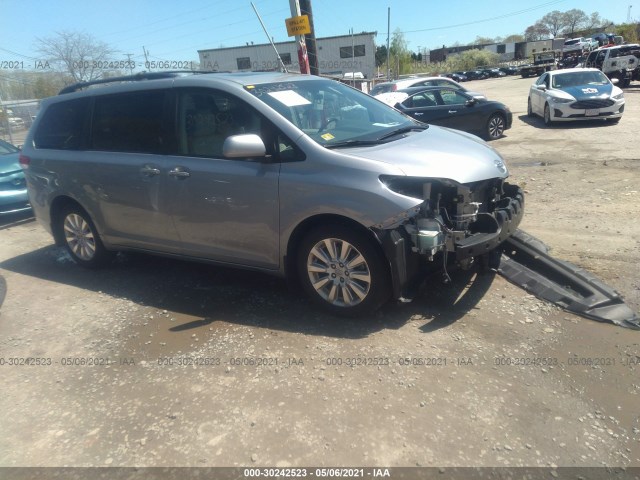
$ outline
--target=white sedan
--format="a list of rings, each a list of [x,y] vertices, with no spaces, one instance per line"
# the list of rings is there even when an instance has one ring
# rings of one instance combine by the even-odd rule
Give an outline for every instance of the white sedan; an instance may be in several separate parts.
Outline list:
[[[614,84],[599,70],[592,68],[574,68],[562,70],[550,71],[540,76],[536,82],[530,87],[527,112],[529,116],[536,115],[542,116],[546,125],[556,122],[582,120],[604,119],[616,123],[621,119],[625,103],[623,91]]]

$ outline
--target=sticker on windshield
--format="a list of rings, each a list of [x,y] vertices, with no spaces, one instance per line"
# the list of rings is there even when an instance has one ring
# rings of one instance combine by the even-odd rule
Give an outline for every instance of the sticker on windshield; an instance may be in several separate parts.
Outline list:
[[[326,133],[320,136],[325,140],[329,141],[335,138],[332,134],[328,133]]]
[[[291,90],[287,90],[285,91],[269,92],[270,97],[271,96],[286,106],[292,107],[311,104],[311,102],[296,92]]]

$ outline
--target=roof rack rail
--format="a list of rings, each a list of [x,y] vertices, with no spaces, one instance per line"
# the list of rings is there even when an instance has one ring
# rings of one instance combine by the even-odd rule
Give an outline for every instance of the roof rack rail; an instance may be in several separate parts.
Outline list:
[[[178,70],[176,71],[146,72],[142,72],[132,75],[106,78],[84,82],[76,83],[63,88],[59,91],[59,95],[78,91],[89,87],[95,85],[122,82],[126,82],[146,80],[163,79],[176,77],[185,74],[222,73],[220,72],[194,70]]]

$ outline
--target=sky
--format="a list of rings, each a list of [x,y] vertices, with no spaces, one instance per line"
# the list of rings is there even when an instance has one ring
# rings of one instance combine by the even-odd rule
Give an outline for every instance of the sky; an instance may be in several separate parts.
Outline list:
[[[117,52],[115,58],[127,59],[129,53],[136,62],[144,62],[143,45],[148,52],[151,60],[198,61],[197,50],[269,42],[249,1],[239,0],[101,0],[0,0],[0,62],[23,61],[25,69],[34,68],[34,62],[42,60],[36,49],[36,39],[53,36],[60,31],[75,31],[87,33],[113,47]],[[522,1],[486,0],[337,0],[311,0],[316,37],[347,35],[352,28],[355,32],[377,32],[376,45],[387,45],[387,13],[390,8],[390,29],[402,31],[411,51],[438,48],[458,42],[464,44],[473,42],[477,36],[492,37],[524,33],[525,29],[546,14],[554,10],[566,11],[577,7],[589,14],[596,12],[615,23],[625,23],[629,15],[633,22],[640,19],[640,0],[530,0]],[[289,41],[284,20],[291,16],[289,0],[253,0],[270,36],[277,42]]]

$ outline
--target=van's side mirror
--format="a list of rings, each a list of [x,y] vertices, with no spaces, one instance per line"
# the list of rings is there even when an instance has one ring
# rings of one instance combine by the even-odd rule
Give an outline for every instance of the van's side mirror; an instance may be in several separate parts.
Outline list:
[[[617,85],[619,83],[619,79],[615,77],[613,78],[610,79],[610,80],[613,85]]]
[[[266,148],[264,143],[258,135],[254,134],[242,134],[238,135],[233,135],[226,138],[223,144],[223,156],[226,158],[262,158],[266,157]]]
[[[471,98],[465,102],[465,106],[469,107],[473,106],[477,103],[477,99],[475,98]]]

